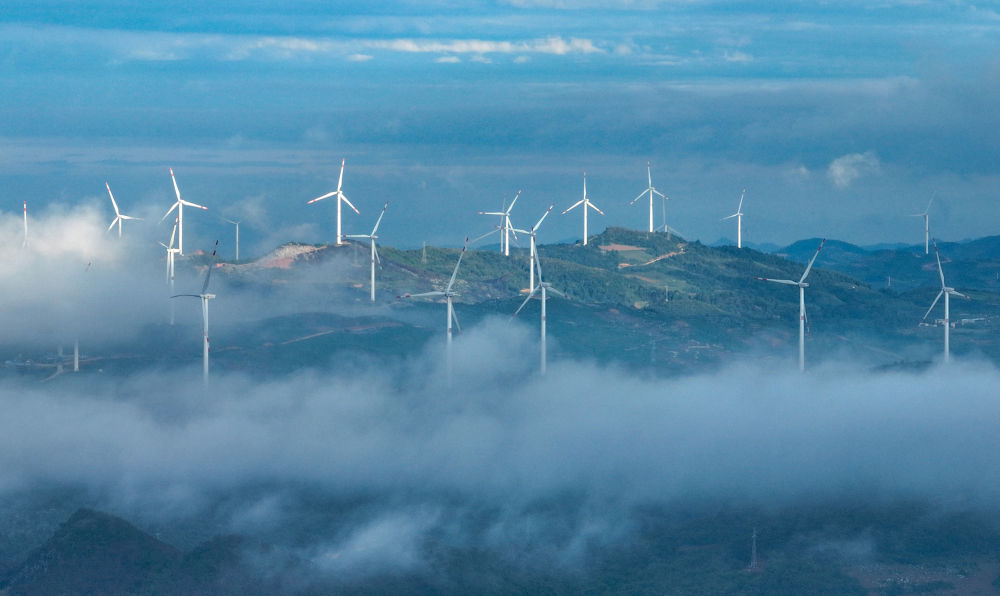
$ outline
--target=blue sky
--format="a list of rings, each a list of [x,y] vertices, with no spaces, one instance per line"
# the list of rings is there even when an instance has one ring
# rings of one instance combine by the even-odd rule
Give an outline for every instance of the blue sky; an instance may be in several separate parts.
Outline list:
[[[380,232],[386,245],[459,244],[466,233],[478,236],[495,223],[475,212],[496,209],[521,188],[524,192],[512,215],[516,226],[530,226],[552,202],[559,212],[580,198],[586,169],[590,198],[608,214],[591,218],[591,231],[614,225],[643,228],[647,209],[627,204],[646,186],[646,162],[651,160],[654,185],[669,196],[667,222],[686,236],[708,242],[736,235],[728,216],[746,186],[745,239],[783,244],[805,237],[826,236],[858,243],[922,242],[922,222],[905,215],[922,211],[933,193],[932,234],[951,241],[997,233],[1000,77],[1000,17],[993,3],[896,1],[872,2],[780,2],[511,0],[507,2],[282,2],[197,3],[191,2],[12,2],[0,17],[0,185],[9,217],[20,217],[20,200],[28,200],[34,215],[89,201],[110,210],[103,183],[108,180],[124,210],[148,216],[132,233],[165,242],[170,227],[154,223],[173,200],[167,167],[174,167],[184,197],[212,209],[186,219],[186,245],[210,244],[225,231],[217,217],[241,218],[242,253],[260,253],[283,241],[328,242],[333,236],[333,204],[304,204],[335,186],[341,157],[347,159],[344,189],[362,213],[345,215],[345,233],[369,232],[384,200],[391,202]],[[548,218],[538,235],[541,243],[578,238],[582,225],[575,213]]]

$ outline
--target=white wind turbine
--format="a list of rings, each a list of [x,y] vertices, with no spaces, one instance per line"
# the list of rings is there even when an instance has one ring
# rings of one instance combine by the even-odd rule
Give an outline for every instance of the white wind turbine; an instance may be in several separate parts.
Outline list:
[[[467,236],[464,245],[450,279],[444,291],[434,291],[415,294],[404,294],[397,298],[405,298],[434,297],[445,296],[447,306],[446,321],[446,367],[448,384],[450,384],[452,375],[452,322],[461,331],[460,325],[454,311],[452,298],[458,294],[453,290],[460,264],[469,244],[469,240]]]
[[[565,214],[578,206],[583,205],[583,245],[586,246],[588,242],[588,207],[593,209],[602,215],[605,213],[591,203],[587,195],[586,184],[586,174],[584,171],[583,194],[583,198],[561,213]]]
[[[239,229],[240,221],[235,221],[223,218],[223,220],[227,223],[235,225],[235,260],[238,264],[239,260]]]
[[[203,320],[203,381],[207,384],[209,373],[209,336],[208,332],[209,328],[208,317],[208,300],[216,298],[215,294],[208,293],[208,289],[212,271],[214,265],[215,249],[212,253],[212,260],[209,262],[208,269],[202,289],[200,294],[182,294],[170,296],[171,298],[184,297],[193,297],[201,299]]]
[[[167,281],[169,285],[170,294],[173,295],[174,289],[175,256],[179,250],[174,247],[174,241],[178,225],[176,216],[175,221],[170,238],[169,245],[163,244],[162,242],[158,243],[166,249],[167,265]],[[172,326],[175,322],[174,302],[170,301],[170,323]]]
[[[799,370],[804,371],[805,360],[804,357],[804,346],[806,315],[804,294],[805,288],[809,286],[805,281],[809,273],[825,242],[824,238],[809,263],[799,281],[758,277],[755,279],[782,284],[797,286],[799,291]]]
[[[722,219],[724,220],[734,218],[737,218],[738,228],[738,233],[737,244],[738,248],[742,248],[742,218],[743,214],[741,210],[743,200],[745,195],[746,189],[744,188],[741,194],[737,211],[733,214]]]
[[[647,160],[648,188],[644,190],[634,199],[628,204],[631,205],[637,202],[641,198],[648,193],[649,197],[649,232],[654,233],[654,220],[653,211],[654,195],[660,196],[665,202],[669,198],[654,188],[651,181],[651,175],[650,162]]]
[[[530,238],[530,267],[529,292],[534,292],[535,288],[535,268],[537,251],[536,240],[536,234],[537,230],[554,206],[552,203],[536,224],[529,230],[524,230],[516,229],[513,231],[528,234]]]
[[[929,232],[929,209],[937,193],[931,195],[932,196],[924,212],[909,215],[913,217],[922,217],[925,224],[925,254],[929,254],[930,239]]]
[[[111,190],[108,182],[106,182],[106,187],[108,191],[114,210],[116,216],[109,226],[107,231],[110,232],[117,224],[118,230],[118,237],[122,238],[122,220],[140,220],[143,218],[134,217],[122,214],[120,212]]]
[[[172,168],[170,168],[170,173],[175,191],[176,197],[176,201],[159,221],[164,221],[168,215],[176,209],[177,213],[176,219],[178,230],[178,254],[183,257],[183,207],[186,206],[207,210],[208,208],[182,199],[179,190]]]
[[[926,320],[930,313],[936,305],[940,298],[944,295],[944,363],[950,363],[950,303],[949,298],[951,295],[968,298],[968,296],[958,292],[953,288],[946,285],[937,245],[934,241],[935,254],[941,283],[941,289],[921,321],[921,325],[926,325]]]
[[[333,197],[337,197],[337,222],[336,245],[341,245],[343,237],[341,224],[342,214],[342,202],[347,203],[355,213],[360,215],[360,213],[342,191],[342,185],[344,170],[347,158],[343,158],[337,188],[338,189],[306,202],[312,204],[327,198]]]
[[[519,190],[510,204],[502,212],[485,212],[481,211],[477,214],[484,215],[501,216],[501,225],[496,229],[502,232],[501,243],[503,252],[505,256],[509,256],[509,237],[513,228],[510,219],[510,213],[513,207],[520,195],[522,191]],[[490,232],[480,237],[484,237],[494,232]]]
[[[378,237],[376,234],[382,218],[388,206],[388,200],[382,210],[371,233],[367,235],[359,234],[345,236],[348,238],[366,238],[370,239],[371,253],[371,281],[371,301],[375,303],[375,266],[377,260],[381,268],[381,262],[376,247],[375,241]]]
[[[524,301],[514,313],[513,317],[516,317],[532,297],[540,290],[540,371],[543,376],[546,372],[547,362],[546,333],[546,311],[547,293],[551,292],[561,297],[566,297],[563,293],[553,287],[542,279],[540,263],[537,252],[533,255],[537,266],[539,281],[538,286],[530,292]]]

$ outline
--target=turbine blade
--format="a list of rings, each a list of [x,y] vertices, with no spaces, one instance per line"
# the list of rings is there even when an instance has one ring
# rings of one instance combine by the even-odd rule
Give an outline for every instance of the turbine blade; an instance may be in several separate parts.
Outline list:
[[[120,217],[120,216],[114,219],[111,223],[107,229],[107,232],[110,232],[119,221]]]
[[[383,268],[379,253],[378,254],[377,248],[374,243],[374,240],[372,240],[373,243],[372,248],[376,261],[380,269],[382,269]]]
[[[351,207],[351,209],[355,211],[356,214],[360,215],[360,213],[357,209],[348,199],[345,194],[341,192],[340,195],[340,199],[344,201],[347,205]]]
[[[106,186],[116,215],[120,215],[118,207],[112,193],[108,182],[106,182]]]
[[[565,214],[572,210],[584,202],[583,198],[575,203],[570,207],[563,211],[562,214]]]
[[[560,297],[565,298],[566,298],[566,295],[562,292],[553,287],[549,286],[547,286],[547,292],[552,293]]]
[[[554,203],[551,204],[543,215],[536,224],[532,227],[530,232],[524,232],[533,234],[538,228],[544,220],[554,207]]]
[[[371,235],[374,236],[377,232],[378,228],[386,210],[388,205],[388,201],[386,201],[380,214],[372,231]]]
[[[588,201],[587,202],[587,206],[589,206],[602,215],[606,214],[597,207],[597,206],[592,203]]]
[[[208,208],[204,206],[197,204],[184,200],[180,200],[180,203],[187,206],[192,207],[199,208],[204,210],[208,210]]]
[[[809,273],[825,242],[825,237],[821,242],[816,252],[810,261],[806,269],[803,274],[798,283],[800,284],[804,282]]]
[[[338,191],[333,191],[308,201],[306,204],[311,204],[320,201],[338,194]]]
[[[413,294],[408,293],[396,297],[398,298],[411,298],[428,297],[445,296],[447,293],[440,291],[432,291],[428,292]]]
[[[509,215],[509,214],[519,197],[523,190],[519,190],[516,194],[510,205],[505,209],[504,215]]]
[[[741,213],[742,202],[743,202],[746,191],[746,187],[742,191],[738,206],[737,213],[736,211],[737,214]]]
[[[930,313],[934,308],[943,294],[944,294],[945,290],[941,289],[925,314],[921,320],[921,322],[925,321]]]
[[[177,183],[175,178],[174,173],[171,166],[169,169],[173,184],[175,190],[175,194],[178,202],[181,202],[181,197]]]
[[[655,189],[651,189],[653,193],[654,193],[659,196],[665,200],[669,200],[669,197],[668,197],[654,188]]]
[[[346,163],[346,158],[342,158],[342,163],[339,176],[338,183],[337,191],[339,192],[342,187],[343,176]]]
[[[938,248],[936,244],[936,240],[932,239],[935,251],[935,253],[942,289],[946,287],[945,279],[943,274],[943,270],[939,254]]]
[[[451,313],[454,324],[458,332],[461,332],[461,327],[457,317],[457,315],[453,305],[451,312]]]
[[[629,205],[632,205],[640,199],[644,197],[647,193],[651,191],[653,189],[648,188],[644,190],[640,193],[640,194],[631,201],[630,200]]]
[[[169,214],[181,204],[179,202],[175,202],[171,207],[164,215],[161,219],[160,222],[164,221]]]
[[[471,243],[473,244],[484,238],[500,231],[502,226],[496,226],[494,229],[472,240]]]
[[[798,287],[799,283],[791,280],[781,279],[775,279],[760,277],[755,277],[754,279],[762,281],[777,283],[787,285],[794,285]]]
[[[469,241],[468,237],[466,237],[464,246],[460,254],[452,275],[448,285],[445,292],[451,292],[454,283],[463,257],[467,249]]]
[[[540,289],[540,285],[531,291],[515,312],[513,313],[512,318],[516,317],[531,299]]]
[[[170,241],[169,248],[172,249],[174,245],[175,236],[176,234],[178,225],[177,218],[175,218],[175,221],[170,238]]]

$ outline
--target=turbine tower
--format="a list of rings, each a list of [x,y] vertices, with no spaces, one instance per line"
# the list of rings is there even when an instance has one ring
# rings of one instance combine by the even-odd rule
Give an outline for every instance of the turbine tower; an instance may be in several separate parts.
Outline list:
[[[934,241],[935,254],[941,283],[941,289],[921,321],[921,325],[926,325],[926,320],[930,313],[936,305],[940,298],[944,295],[944,363],[950,363],[950,303],[949,299],[951,295],[968,298],[968,296],[958,292],[953,288],[946,285],[940,258],[936,241]]]
[[[929,209],[937,193],[931,195],[932,196],[924,212],[920,213],[912,214],[909,216],[916,217],[922,217],[925,224],[925,254],[929,254],[930,239],[929,232]]]
[[[452,375],[452,322],[460,333],[461,328],[453,307],[453,297],[457,295],[453,288],[462,259],[467,250],[469,239],[466,237],[464,246],[460,254],[450,279],[444,291],[434,291],[415,294],[405,294],[397,297],[402,298],[437,297],[442,296],[446,298],[447,311],[446,316],[446,361],[447,381],[450,386]]]
[[[746,188],[744,188],[741,194],[737,211],[733,214],[722,219],[724,220],[734,218],[737,218],[738,228],[737,248],[742,248],[742,218],[743,214],[741,210],[744,197],[745,196]]]
[[[757,280],[772,282],[781,284],[797,286],[799,290],[799,370],[804,371],[805,360],[804,353],[804,344],[806,316],[804,293],[805,289],[810,285],[805,281],[826,240],[822,239],[818,248],[801,277],[799,281],[780,279],[773,279],[760,277],[756,277]]]
[[[113,207],[116,216],[109,226],[107,231],[110,232],[117,224],[118,230],[118,237],[122,238],[122,224],[123,220],[141,220],[141,218],[125,215],[120,212],[112,193],[108,182],[106,182],[106,187],[108,191]]]
[[[366,238],[370,239],[371,253],[370,262],[371,260],[371,277],[370,281],[371,287],[371,301],[375,303],[375,267],[377,260],[381,269],[381,262],[376,247],[375,241],[378,237],[376,234],[381,221],[388,206],[388,200],[382,210],[371,233],[367,235],[360,234],[354,235],[347,235],[346,238]]]
[[[586,184],[586,174],[584,171],[583,194],[583,198],[561,213],[565,214],[577,207],[583,205],[583,244],[585,247],[588,243],[588,207],[593,209],[602,215],[606,214],[592,203],[590,201],[587,195]]]
[[[649,233],[654,233],[654,222],[653,209],[654,195],[660,196],[665,202],[669,198],[654,188],[651,181],[651,169],[650,162],[647,160],[648,188],[644,190],[634,199],[629,204],[630,206],[637,202],[641,198],[648,193],[649,197]]]
[[[552,203],[536,224],[529,230],[514,229],[513,231],[528,234],[530,238],[530,267],[529,292],[534,292],[535,288],[535,268],[537,251],[536,238],[536,233],[538,228],[555,205]]]
[[[477,214],[484,215],[501,216],[501,225],[496,229],[502,232],[501,243],[501,249],[505,256],[509,256],[509,237],[513,228],[510,219],[510,213],[522,191],[520,189],[516,194],[510,205],[506,206],[502,212],[485,212],[481,211]],[[492,231],[480,237],[480,239],[494,232]]]
[[[207,385],[209,374],[209,336],[208,332],[209,328],[208,317],[208,300],[216,298],[215,294],[208,293],[208,289],[212,271],[214,264],[214,258],[217,250],[213,250],[212,255],[212,259],[209,263],[208,269],[202,289],[200,294],[183,294],[170,296],[171,298],[184,297],[193,297],[201,299],[203,320],[203,380]],[[216,246],[218,245],[218,241],[216,241]]]
[[[343,237],[341,221],[342,217],[342,203],[346,203],[355,213],[360,215],[360,213],[342,191],[342,185],[344,170],[347,158],[343,158],[341,166],[337,189],[307,202],[307,204],[312,204],[330,197],[337,197],[337,222],[336,245],[341,245]]]
[[[540,262],[538,259],[537,251],[533,255],[536,262],[539,280],[538,286],[528,294],[526,298],[511,317],[516,317],[532,297],[540,290],[540,299],[541,303],[540,312],[540,371],[544,376],[547,366],[546,327],[546,311],[547,293],[551,292],[561,297],[565,298],[565,294],[554,288],[547,282],[542,279]]]
[[[172,168],[170,168],[170,173],[173,183],[177,200],[164,215],[160,221],[164,221],[168,215],[176,209],[177,213],[176,219],[178,230],[178,254],[183,257],[183,207],[186,206],[207,210],[208,208],[182,199],[179,190]]]

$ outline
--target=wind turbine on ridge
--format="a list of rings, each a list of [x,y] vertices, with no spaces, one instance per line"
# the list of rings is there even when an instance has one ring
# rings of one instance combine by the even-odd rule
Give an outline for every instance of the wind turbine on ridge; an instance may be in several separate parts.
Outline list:
[[[468,247],[469,240],[466,236],[465,243],[462,249],[450,279],[444,291],[434,291],[415,294],[407,293],[397,297],[402,298],[436,297],[443,296],[446,298],[447,309],[446,318],[446,367],[448,384],[451,384],[452,372],[452,322],[461,332],[461,327],[455,314],[452,301],[453,297],[458,295],[453,289],[459,267]]]
[[[116,216],[109,226],[107,230],[109,233],[117,223],[118,231],[118,237],[122,238],[122,224],[123,220],[140,220],[143,218],[134,217],[122,214],[120,211],[114,198],[108,182],[106,180],[106,185],[113,207]]]
[[[543,215],[533,227],[529,230],[514,229],[515,232],[519,232],[530,235],[530,266],[529,289],[529,293],[535,292],[535,270],[537,250],[536,241],[536,233],[538,228],[553,208],[555,204],[551,204]]]
[[[532,297],[540,290],[540,371],[544,376],[547,366],[546,327],[547,320],[546,315],[547,292],[551,292],[561,297],[567,297],[563,293],[553,287],[542,279],[540,262],[536,251],[533,255],[537,268],[539,281],[538,286],[532,290],[512,316],[516,317]]]
[[[922,217],[925,224],[925,254],[929,254],[930,239],[929,232],[929,209],[936,195],[934,192],[923,213],[909,214],[913,217]]]
[[[644,190],[634,199],[628,204],[631,206],[648,193],[649,195],[649,233],[654,233],[654,222],[653,209],[654,195],[660,196],[664,201],[669,200],[667,196],[663,194],[653,187],[651,180],[651,168],[650,163],[651,162],[647,161],[648,188]]]
[[[170,296],[171,298],[184,297],[193,297],[201,299],[203,320],[203,381],[207,384],[209,375],[209,342],[208,301],[215,298],[215,294],[208,293],[208,289],[212,272],[215,262],[216,249],[212,253],[207,272],[200,294],[182,294]],[[216,246],[218,245],[218,241],[216,241]]]
[[[483,215],[501,216],[501,225],[494,230],[477,238],[477,240],[489,235],[499,230],[502,234],[501,240],[502,250],[505,256],[509,256],[509,237],[513,228],[510,219],[510,213],[522,191],[519,190],[510,204],[504,208],[502,212],[487,212],[479,211],[478,214]]]
[[[178,242],[178,254],[183,257],[183,206],[199,208],[206,211],[209,208],[182,199],[173,171],[171,166],[170,173],[177,200],[164,215],[159,222],[164,221],[168,215],[176,209],[177,210]]]
[[[968,296],[957,291],[953,288],[946,285],[938,249],[935,240],[934,243],[935,253],[941,284],[941,289],[925,314],[921,321],[921,325],[926,325],[926,320],[930,313],[936,305],[940,298],[944,295],[944,363],[950,363],[950,304],[949,297],[953,295],[969,299]]]
[[[742,218],[743,214],[741,210],[746,190],[746,188],[744,188],[741,194],[737,211],[733,214],[722,219],[724,220],[736,217],[738,225],[738,232],[737,247],[742,249]]]
[[[799,290],[799,370],[804,371],[805,360],[804,355],[804,345],[806,318],[804,291],[809,285],[805,281],[826,240],[822,239],[818,248],[801,277],[798,281],[757,277],[755,279],[763,281],[772,282],[787,285],[797,286]]]
[[[590,202],[586,188],[586,172],[584,172],[583,191],[583,198],[561,213],[565,214],[577,207],[581,205],[583,206],[583,244],[585,247],[588,243],[588,207],[593,209],[602,215],[606,215],[597,206]]]
[[[347,158],[343,158],[339,176],[337,189],[309,201],[306,204],[312,204],[330,197],[337,197],[337,216],[336,245],[341,246],[343,237],[341,221],[342,219],[342,202],[347,204],[355,213],[360,215],[360,213],[342,191],[342,184],[345,166]]]
[[[376,247],[375,241],[378,237],[376,234],[381,221],[388,206],[388,200],[384,206],[371,233],[367,235],[361,234],[347,235],[346,238],[366,238],[370,239],[371,253],[371,277],[370,281],[371,285],[371,301],[375,303],[375,267],[377,260],[381,269],[381,262]]]

